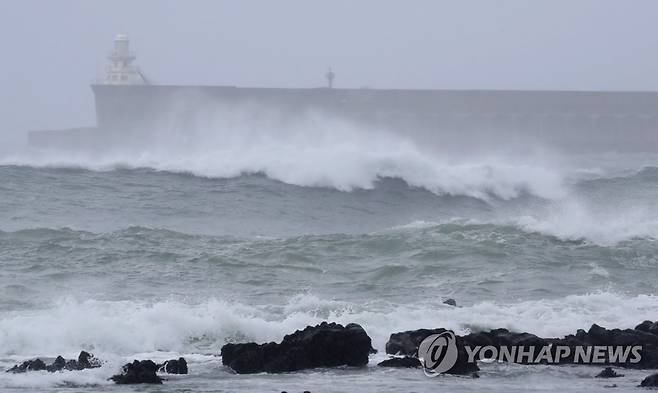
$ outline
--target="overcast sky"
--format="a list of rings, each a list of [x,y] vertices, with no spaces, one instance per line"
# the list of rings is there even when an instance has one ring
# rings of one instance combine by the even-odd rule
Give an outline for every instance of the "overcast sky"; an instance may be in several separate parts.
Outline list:
[[[27,129],[94,125],[93,97],[88,86],[94,78],[101,76],[115,33],[127,33],[138,56],[137,62],[145,74],[158,84],[217,84],[255,86],[317,86],[324,83],[323,76],[328,66],[335,68],[337,87],[572,89],[607,90],[658,90],[658,0],[519,0],[511,1],[479,0],[336,0],[332,1],[308,0],[139,0],[0,0],[0,29],[3,55],[0,59],[0,136],[17,135]]]

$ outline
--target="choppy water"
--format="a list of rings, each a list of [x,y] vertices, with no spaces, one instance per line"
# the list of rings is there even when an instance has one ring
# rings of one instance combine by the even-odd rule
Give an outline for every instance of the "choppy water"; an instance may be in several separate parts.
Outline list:
[[[597,323],[610,327],[631,327],[646,319],[658,320],[658,241],[658,169],[651,154],[631,159],[609,155],[560,166],[550,161],[488,161],[484,157],[452,164],[406,150],[390,156],[377,146],[351,161],[306,150],[301,157],[264,158],[250,166],[226,168],[225,163],[197,154],[164,160],[162,153],[98,157],[32,155],[4,157],[0,176],[0,368],[36,356],[75,356],[82,348],[109,362],[103,368],[75,373],[0,374],[0,391],[127,391],[104,380],[123,363],[134,358],[164,359],[184,355],[190,362],[191,375],[174,377],[162,387],[138,387],[137,391],[374,391],[492,391],[562,390],[597,391],[610,382],[591,379],[598,368],[506,365],[484,365],[480,380],[455,377],[427,379],[420,371],[377,369],[388,335],[399,330],[445,327],[464,333],[471,329],[504,327],[549,336],[564,335]],[[382,352],[372,357],[369,368],[354,370],[319,370],[281,375],[234,375],[221,367],[219,350],[226,341],[279,341],[285,334],[323,320],[361,323]],[[636,386],[648,371],[628,371],[626,378],[613,381],[622,388]],[[441,304],[447,298],[455,298],[461,307],[455,308]],[[350,147],[330,149],[349,157]]]

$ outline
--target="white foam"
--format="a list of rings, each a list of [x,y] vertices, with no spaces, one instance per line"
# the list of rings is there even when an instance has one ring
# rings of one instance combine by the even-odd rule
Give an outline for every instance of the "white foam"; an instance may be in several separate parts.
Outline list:
[[[658,238],[658,218],[653,210],[646,205],[629,203],[624,205],[612,205],[596,209],[581,201],[577,197],[573,196],[568,199],[562,200],[553,204],[547,212],[533,215],[523,214],[507,221],[529,232],[538,232],[558,237],[558,238],[574,240],[583,238],[600,245],[613,245],[625,240],[636,238]]]
[[[565,193],[563,182],[565,175],[553,155],[543,160],[536,156],[525,159],[511,154],[493,154],[494,149],[486,150],[486,154],[473,151],[468,154],[453,153],[448,149],[434,148],[430,149],[407,136],[364,127],[316,113],[309,113],[294,119],[282,120],[277,114],[259,112],[258,119],[247,110],[222,111],[218,109],[217,117],[204,119],[195,130],[176,130],[166,125],[156,132],[143,138],[126,139],[126,146],[104,153],[80,151],[76,152],[28,151],[0,158],[0,164],[12,164],[55,167],[76,167],[100,170],[147,167],[159,170],[188,173],[208,177],[228,178],[247,173],[262,173],[273,179],[296,185],[330,187],[340,190],[371,189],[381,177],[393,177],[402,179],[412,186],[422,187],[439,194],[465,195],[485,199],[493,195],[507,200],[527,192],[547,198],[559,197]]]
[[[106,379],[120,368],[106,365],[100,368],[83,370],[72,372],[56,372],[52,373],[45,371],[40,371],[18,374],[0,372],[0,388],[13,388],[22,389],[31,388],[36,389],[52,387],[92,387],[115,384]]]
[[[589,243],[604,246],[615,246],[624,241],[635,239],[642,239],[652,241],[658,239],[658,218],[653,218],[650,213],[642,214],[643,207],[631,208],[624,211],[612,211],[608,214],[598,214],[590,213],[577,205],[566,202],[570,208],[559,207],[531,215],[531,212],[521,212],[519,216],[512,216],[500,218],[479,219],[456,217],[447,220],[433,221],[416,220],[404,225],[395,226],[387,230],[394,231],[417,230],[438,227],[445,225],[481,226],[492,225],[513,227],[526,232],[552,236],[562,240],[585,240]],[[601,267],[595,269],[597,274],[605,275]],[[504,237],[499,240],[504,241]]]
[[[284,335],[325,320],[347,323],[354,322],[362,324],[371,336],[377,348],[383,349],[389,335],[394,332],[413,329],[442,327],[454,329],[461,333],[478,328],[486,329],[502,327],[520,331],[526,331],[543,336],[557,336],[573,333],[580,328],[588,328],[592,323],[621,328],[633,327],[644,319],[658,320],[658,297],[651,295],[628,296],[605,292],[586,295],[573,295],[551,300],[537,300],[506,303],[487,301],[455,308],[419,297],[418,302],[406,305],[393,305],[385,303],[362,305],[322,299],[312,295],[298,295],[278,307],[272,305],[259,307],[213,299],[195,304],[167,301],[152,303],[139,302],[81,301],[68,300],[55,303],[48,309],[7,313],[0,322],[0,357],[17,359],[62,354],[72,356],[82,349],[90,350],[102,358],[113,357],[128,360],[136,354],[149,354],[160,353],[163,359],[178,353],[214,354],[228,341],[280,341]]]
[[[235,108],[231,111],[218,109],[215,117],[197,120],[198,126],[192,130],[177,130],[163,122],[162,128],[141,138],[127,140],[125,145],[102,153],[84,152],[24,151],[0,157],[0,163],[52,167],[76,167],[102,171],[120,168],[149,168],[215,178],[231,178],[247,173],[262,173],[273,179],[294,185],[329,187],[344,191],[373,188],[379,179],[386,177],[401,178],[411,186],[423,188],[438,194],[463,195],[491,201],[493,196],[507,200],[529,193],[549,201],[551,205],[549,209],[506,210],[496,223],[512,224],[532,232],[539,232],[565,239],[585,238],[597,244],[612,244],[635,237],[658,237],[658,219],[655,207],[636,199],[612,205],[604,203],[597,209],[574,193],[572,183],[577,179],[599,177],[628,170],[630,166],[655,161],[655,155],[631,156],[612,155],[616,168],[601,167],[600,157],[569,157],[534,145],[532,154],[506,151],[500,148],[507,142],[502,139],[487,147],[474,142],[472,151],[461,152],[439,145],[430,147],[402,133],[394,133],[364,127],[316,113],[307,113],[294,119],[281,119],[279,114],[258,112],[259,116],[255,118],[253,108]]]

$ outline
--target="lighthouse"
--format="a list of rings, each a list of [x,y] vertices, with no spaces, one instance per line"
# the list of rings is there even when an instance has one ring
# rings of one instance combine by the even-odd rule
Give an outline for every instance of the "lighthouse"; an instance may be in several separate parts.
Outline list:
[[[130,50],[129,40],[126,34],[117,34],[114,40],[114,49],[109,53],[108,57],[109,63],[106,70],[106,77],[104,83],[114,85],[135,85],[146,84],[146,80],[136,66],[132,64],[136,57],[134,52]]]

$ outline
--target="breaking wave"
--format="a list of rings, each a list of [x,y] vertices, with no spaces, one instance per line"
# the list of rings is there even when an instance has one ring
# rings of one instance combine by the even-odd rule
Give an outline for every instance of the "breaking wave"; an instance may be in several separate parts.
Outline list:
[[[565,179],[568,174],[562,169],[556,156],[536,147],[528,147],[510,152],[503,146],[512,145],[507,140],[488,146],[473,140],[468,151],[458,151],[439,140],[427,143],[407,135],[372,129],[313,113],[292,121],[264,115],[258,118],[246,113],[224,113],[206,121],[207,126],[183,131],[164,127],[156,133],[139,137],[127,137],[124,145],[107,148],[102,152],[83,150],[64,151],[48,150],[31,150],[1,157],[0,164],[48,167],[69,167],[103,170],[122,168],[148,168],[214,178],[228,178],[257,173],[293,185],[315,187],[329,187],[344,191],[372,189],[381,178],[400,178],[411,186],[424,188],[438,194],[462,195],[485,199],[492,197],[508,199],[527,193],[545,198],[557,198],[565,194]]]
[[[82,348],[98,353],[125,356],[141,353],[163,352],[209,354],[217,354],[224,343],[251,340],[259,342],[280,341],[286,333],[327,320],[343,323],[355,322],[363,325],[371,337],[376,348],[383,350],[389,335],[394,332],[413,329],[442,327],[454,329],[460,333],[502,327],[517,331],[526,331],[548,337],[569,334],[595,323],[608,327],[630,328],[645,319],[658,320],[658,299],[652,295],[625,296],[613,293],[604,292],[586,295],[573,295],[551,300],[524,301],[506,304],[493,301],[487,301],[461,307],[419,303],[415,305],[362,305],[322,299],[310,294],[301,294],[290,298],[286,305],[258,307],[216,299],[210,299],[194,304],[171,301],[152,302],[130,301],[58,300],[49,308],[7,313],[0,322],[0,356],[4,358],[19,356],[24,357],[62,354],[72,356]]]

